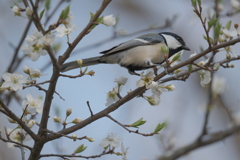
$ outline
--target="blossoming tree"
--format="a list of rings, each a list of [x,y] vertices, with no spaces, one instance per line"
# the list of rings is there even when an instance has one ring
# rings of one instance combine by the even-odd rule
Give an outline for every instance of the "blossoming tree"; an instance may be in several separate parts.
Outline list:
[[[240,60],[240,57],[232,50],[231,46],[240,43],[239,31],[237,23],[233,25],[234,29],[231,28],[231,21],[223,25],[219,20],[221,17],[220,13],[223,9],[222,3],[218,0],[215,3],[215,14],[204,17],[203,9],[201,0],[191,0],[191,4],[195,13],[202,24],[204,31],[204,38],[209,46],[198,53],[192,53],[186,61],[181,59],[182,51],[165,61],[164,67],[164,71],[160,70],[161,66],[141,72],[134,90],[130,90],[127,94],[123,95],[121,93],[123,87],[127,84],[128,78],[121,76],[115,78],[116,86],[108,92],[105,105],[106,107],[99,112],[94,114],[89,103],[87,103],[90,114],[88,118],[84,119],[77,117],[68,122],[68,117],[73,113],[72,108],[66,109],[65,117],[55,116],[49,118],[52,107],[53,96],[57,94],[62,100],[61,93],[56,92],[57,83],[60,77],[66,77],[70,79],[94,75],[94,71],[82,67],[82,60],[78,59],[79,71],[79,75],[68,75],[60,73],[61,66],[71,55],[75,48],[87,34],[91,34],[95,27],[102,24],[106,26],[115,26],[117,22],[113,15],[103,16],[102,13],[112,0],[103,0],[101,5],[95,13],[90,13],[90,18],[89,22],[81,32],[79,32],[76,38],[72,40],[71,34],[77,28],[73,21],[74,15],[71,13],[70,4],[65,7],[53,24],[47,26],[43,25],[42,19],[50,8],[51,0],[40,1],[24,0],[21,8],[17,3],[11,8],[14,15],[20,18],[29,18],[29,24],[33,22],[36,29],[31,35],[24,34],[25,45],[20,44],[21,50],[25,55],[21,60],[17,60],[16,57],[19,51],[17,51],[7,72],[2,74],[2,81],[0,84],[0,111],[3,116],[7,118],[9,122],[15,124],[14,128],[5,128],[1,131],[0,140],[5,141],[9,148],[17,147],[21,149],[21,155],[22,159],[34,160],[46,157],[59,157],[65,159],[69,159],[69,157],[83,158],[87,159],[101,157],[108,154],[114,154],[122,157],[122,160],[127,160],[127,156],[129,151],[129,147],[125,147],[123,138],[113,133],[109,133],[99,144],[102,149],[102,153],[86,156],[82,155],[87,148],[84,144],[79,145],[72,153],[66,154],[48,153],[43,155],[42,151],[46,143],[63,137],[75,141],[84,139],[94,143],[94,138],[86,136],[81,137],[73,132],[80,130],[101,118],[106,117],[129,132],[145,136],[154,136],[160,133],[166,124],[165,122],[158,123],[154,129],[148,133],[143,133],[138,130],[147,121],[142,118],[125,126],[109,114],[117,110],[127,102],[132,100],[135,97],[140,97],[147,101],[150,105],[157,106],[161,105],[160,98],[165,92],[174,91],[177,87],[170,83],[175,80],[185,81],[193,74],[198,74],[200,78],[200,83],[202,87],[209,87],[210,96],[208,104],[205,105],[204,116],[204,123],[200,134],[194,142],[188,145],[162,155],[159,159],[166,160],[175,159],[186,154],[195,149],[224,139],[240,130],[240,125],[238,116],[229,114],[232,119],[231,125],[223,131],[209,133],[207,128],[211,109],[217,97],[225,92],[225,79],[214,75],[220,68],[235,68],[230,62]],[[53,68],[53,72],[50,79],[40,82],[38,79],[43,76],[40,70],[29,67],[25,65],[21,73],[15,73],[14,61],[18,61],[16,65],[18,66],[21,61],[29,57],[33,61],[38,61],[41,57],[48,55]],[[44,97],[35,97],[30,94],[26,94],[26,98],[21,101],[22,113],[17,113],[9,109],[9,103],[19,90],[27,90],[31,87],[35,87],[44,92]],[[58,50],[54,44],[56,37],[67,37],[67,47],[65,52],[59,56],[54,53]],[[240,7],[240,2],[237,0],[230,0],[232,10],[231,15],[238,14]],[[52,131],[48,125],[50,119],[64,127],[60,130]],[[214,58],[221,52],[227,55],[219,61]],[[65,0],[61,0],[53,11],[54,13]],[[168,48],[162,48],[163,53],[168,55]],[[33,131],[32,126],[38,125],[38,131]],[[29,150],[29,157],[25,157],[25,150]],[[170,21],[167,24],[157,29],[169,27]],[[27,141],[33,140],[33,145],[29,146]],[[119,36],[124,36],[127,34],[120,31]],[[40,86],[44,84],[48,84],[47,89]],[[40,116],[40,121],[36,121],[36,116]],[[203,57],[205,60],[198,60]],[[29,25],[25,30],[29,30]],[[151,28],[147,30],[156,29],[157,28]],[[226,16],[230,16],[229,12]],[[117,148],[121,145],[121,149]]]

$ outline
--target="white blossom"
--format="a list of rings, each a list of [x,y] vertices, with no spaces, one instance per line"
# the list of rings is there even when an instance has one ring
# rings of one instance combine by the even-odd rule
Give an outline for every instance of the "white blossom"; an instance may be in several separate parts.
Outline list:
[[[28,100],[23,100],[22,103],[23,108],[25,111],[25,107],[27,111],[32,114],[38,113],[42,113],[43,107],[42,103],[42,99],[38,98],[33,98],[32,95],[28,94],[27,93],[26,98]]]
[[[9,129],[8,127],[7,132],[7,134],[10,134],[9,137],[12,141],[25,144],[25,141],[31,140],[31,138],[24,130],[19,128],[17,129]],[[7,144],[8,148],[12,148],[14,147],[14,143],[7,142]]]
[[[197,55],[197,53],[195,52],[193,53],[188,57],[191,58]]]
[[[149,88],[149,86],[152,82],[155,76],[153,72],[154,71],[148,70],[146,74],[144,76],[144,72],[143,72],[140,74],[141,78],[141,79],[137,81],[136,86],[137,87],[147,86],[146,87],[148,90]]]
[[[116,24],[116,19],[112,16],[114,15],[107,15],[109,16],[104,16],[102,22],[104,25],[108,26],[112,26]]]
[[[47,51],[42,48],[44,47],[40,45],[36,45],[32,46],[27,44],[23,46],[22,49],[22,50],[25,54],[30,56],[32,60],[33,61],[37,61],[38,59],[41,55],[43,56],[47,54]]]
[[[50,33],[46,34],[43,38],[43,44],[47,46],[52,44],[53,43],[55,39],[55,35],[53,33]]]
[[[223,32],[225,36],[230,37],[236,37],[238,34],[236,30],[233,30],[231,31],[225,28],[221,30],[223,31],[221,32]]]
[[[116,80],[114,81],[120,85],[125,85],[128,79],[129,78],[127,78],[123,76],[119,77],[121,78],[115,79]]]
[[[235,9],[239,9],[240,7],[240,2],[237,0],[231,0],[230,2],[233,8]]]
[[[151,91],[153,92],[152,96],[146,96],[147,100],[150,104],[151,105],[153,105],[154,106],[159,104],[160,102],[160,94],[162,94],[158,91],[154,90]]]
[[[128,151],[129,147],[125,148],[124,147],[123,143],[121,143],[122,159],[123,160],[128,160],[126,156]]]
[[[202,61],[198,62],[198,65],[203,66],[207,63],[208,63],[209,59],[204,60],[206,61]]]
[[[63,24],[68,28],[75,28],[75,26],[76,25],[72,24],[72,21],[74,17],[72,13],[70,12],[69,11],[68,17],[64,20]]]
[[[20,90],[22,90],[23,86],[23,83],[27,83],[27,77],[19,74],[14,73],[10,74],[12,73],[4,73],[2,76],[2,77],[4,81],[4,82],[1,87],[2,88],[6,88],[10,87],[11,88],[15,91]]]
[[[32,34],[34,35],[28,35],[25,39],[26,42],[30,45],[32,45],[37,44],[42,45],[44,40],[43,37],[44,37],[42,33],[38,31],[37,31]]]
[[[25,39],[25,41],[28,43],[22,47],[22,51],[27,55],[30,55],[32,60],[34,61],[38,60],[38,59],[42,54],[42,56],[47,54],[47,51],[45,50],[45,46],[51,45],[54,41],[54,34],[50,33],[49,33],[44,36],[43,35],[41,32],[37,31],[38,32],[34,32],[33,35],[28,35]]]
[[[24,69],[24,73],[28,74],[31,78],[39,78],[41,75],[41,71],[37,69],[34,69],[30,67],[27,67],[25,64]]]
[[[202,70],[198,72],[200,73],[200,78],[201,79],[200,83],[202,87],[206,87],[204,86],[209,83],[211,80],[211,72],[209,71]]]
[[[216,94],[220,94],[224,93],[224,92],[226,88],[226,82],[225,78],[220,77],[216,76],[214,76],[212,82],[212,91]]]
[[[118,86],[117,84],[117,86],[112,89],[112,90],[107,93],[107,103],[104,105],[109,106],[119,100],[118,94],[121,90],[122,86]]]
[[[20,8],[19,7],[15,5],[15,6],[12,7],[12,13],[17,16],[21,16]]]
[[[101,141],[99,145],[104,148],[110,146],[114,148],[116,148],[120,146],[120,141],[123,141],[123,138],[121,137],[116,137],[114,133],[110,133],[112,134],[109,134],[106,138]]]
[[[66,25],[60,25],[62,26],[58,26],[56,29],[56,31],[59,33],[55,36],[59,37],[63,37],[65,35],[69,36],[70,39],[70,34],[74,29],[75,31],[75,26],[69,27],[64,26]]]

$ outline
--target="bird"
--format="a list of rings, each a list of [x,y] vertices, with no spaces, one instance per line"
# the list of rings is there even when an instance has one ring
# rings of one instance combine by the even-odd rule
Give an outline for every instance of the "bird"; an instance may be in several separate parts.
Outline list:
[[[169,50],[168,57],[169,58],[175,54],[183,50],[191,51],[189,47],[187,47],[183,39],[178,35],[174,33],[170,32],[162,32],[160,33],[153,33],[145,34],[128,41],[124,42],[109,49],[104,51],[100,52],[101,56],[94,57],[82,59],[82,67],[90,66],[100,64],[118,64],[122,67],[126,68],[130,74],[135,75],[140,75],[134,71],[143,70],[156,67],[160,65],[165,62],[166,58],[162,52],[162,47],[167,46]],[[80,68],[77,60],[69,62],[62,65],[60,72],[65,72],[73,69]]]

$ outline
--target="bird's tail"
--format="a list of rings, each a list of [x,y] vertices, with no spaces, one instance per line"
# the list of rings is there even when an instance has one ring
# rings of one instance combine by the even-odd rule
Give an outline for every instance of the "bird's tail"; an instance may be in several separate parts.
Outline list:
[[[82,59],[82,67],[84,67],[94,65],[101,63],[99,62],[100,56],[97,57],[95,57],[84,59]],[[79,65],[77,61],[73,61],[63,64],[60,71],[63,72],[64,72],[74,69],[79,68]]]

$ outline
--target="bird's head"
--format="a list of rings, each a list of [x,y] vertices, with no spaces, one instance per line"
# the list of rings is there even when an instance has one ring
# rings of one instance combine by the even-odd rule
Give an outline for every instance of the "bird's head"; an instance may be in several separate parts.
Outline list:
[[[169,32],[161,32],[163,33],[159,33],[159,35],[163,36],[165,40],[166,45],[168,46],[170,50],[176,51],[176,53],[182,50],[186,50],[190,51],[190,48],[186,46],[184,41],[181,37],[176,34]]]

